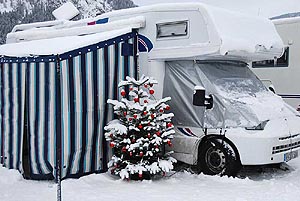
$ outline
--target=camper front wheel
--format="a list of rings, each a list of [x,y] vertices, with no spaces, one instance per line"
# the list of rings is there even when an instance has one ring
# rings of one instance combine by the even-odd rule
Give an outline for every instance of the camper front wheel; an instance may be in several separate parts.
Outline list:
[[[200,170],[205,174],[212,175],[221,175],[236,176],[237,172],[241,169],[240,161],[235,149],[227,142],[223,139],[213,138],[210,139],[207,139],[201,146],[199,152],[198,164],[197,165]]]

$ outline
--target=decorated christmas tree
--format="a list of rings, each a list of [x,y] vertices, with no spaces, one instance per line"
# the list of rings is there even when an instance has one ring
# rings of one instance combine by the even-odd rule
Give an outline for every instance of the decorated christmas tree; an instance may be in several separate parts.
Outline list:
[[[143,76],[138,80],[126,76],[126,81],[122,81],[118,84],[121,89],[122,101],[112,100],[107,101],[114,106],[114,112],[118,117],[118,119],[112,120],[105,128],[106,131],[105,136],[113,150],[113,155],[109,165],[112,174],[118,175],[123,179],[149,179],[156,175],[163,175],[173,169],[173,163],[177,161],[170,156],[170,152],[165,154],[165,146],[172,146],[171,140],[175,131],[170,119],[175,115],[166,112],[170,110],[170,106],[166,103],[172,99],[169,96],[160,100],[155,100],[153,85],[159,83],[154,78]]]

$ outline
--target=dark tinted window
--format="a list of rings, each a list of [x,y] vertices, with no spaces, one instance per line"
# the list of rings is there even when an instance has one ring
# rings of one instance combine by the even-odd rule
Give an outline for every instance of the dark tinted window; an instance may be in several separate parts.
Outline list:
[[[188,21],[180,21],[178,22],[174,22],[158,24],[156,25],[157,27],[157,38],[173,37],[182,36],[186,36],[188,33]]]
[[[288,67],[289,63],[289,47],[285,48],[285,51],[283,55],[275,61],[276,60],[267,60],[255,62],[252,63],[252,67],[254,68],[258,68],[273,67]]]

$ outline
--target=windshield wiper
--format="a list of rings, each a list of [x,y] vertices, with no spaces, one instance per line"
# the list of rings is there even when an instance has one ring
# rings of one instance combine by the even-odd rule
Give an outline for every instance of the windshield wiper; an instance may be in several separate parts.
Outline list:
[[[247,127],[244,129],[249,130],[264,130],[264,129],[266,125],[269,121],[270,120],[266,120],[262,122],[256,126],[252,127]]]

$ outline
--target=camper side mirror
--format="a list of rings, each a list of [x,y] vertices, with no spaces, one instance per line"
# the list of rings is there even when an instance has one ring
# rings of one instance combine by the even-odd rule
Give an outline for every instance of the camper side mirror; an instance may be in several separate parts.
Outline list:
[[[205,95],[205,90],[204,88],[199,86],[195,86],[194,90],[193,101],[193,105],[198,106],[203,106],[207,108],[205,109],[212,109],[213,105],[213,97],[212,95],[206,96]]]

